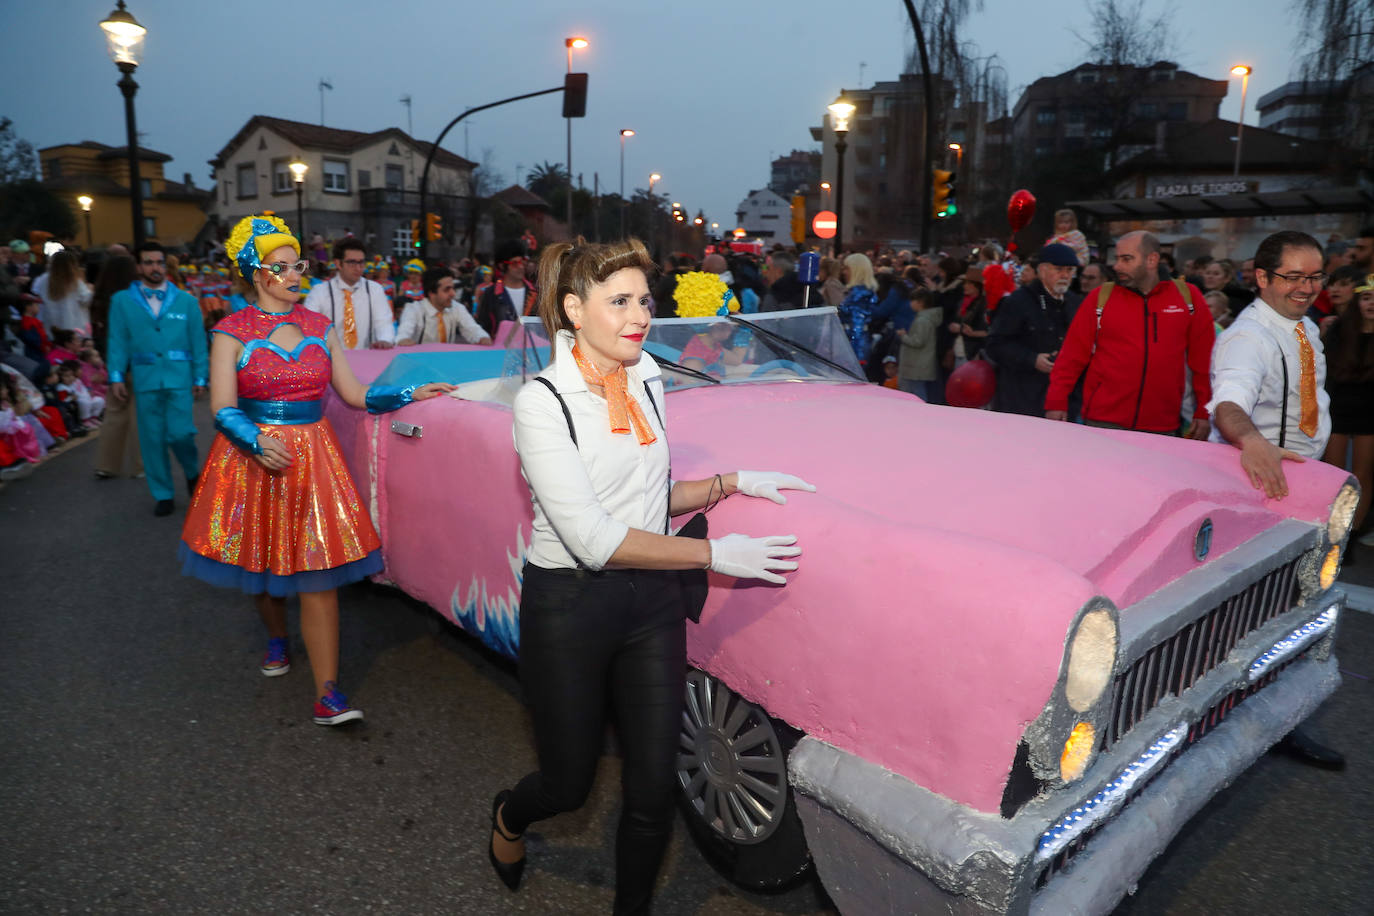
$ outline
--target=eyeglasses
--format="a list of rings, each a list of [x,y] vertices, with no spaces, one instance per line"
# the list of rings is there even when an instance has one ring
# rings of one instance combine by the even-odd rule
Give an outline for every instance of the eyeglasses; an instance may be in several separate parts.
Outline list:
[[[298,275],[303,275],[308,271],[309,265],[309,260],[303,259],[293,263],[280,262],[266,263],[261,265],[262,269],[270,271],[275,276],[279,276],[287,271],[293,271]]]
[[[1305,283],[1317,286],[1322,286],[1327,280],[1329,276],[1325,273],[1318,273],[1310,275],[1297,274],[1297,273],[1285,275],[1266,269],[1265,272],[1269,274],[1271,278],[1280,279],[1292,285],[1299,285]]]
[[[151,260],[145,259],[140,261],[141,266],[150,266],[165,267],[167,263],[163,260]]]
[[[359,266],[363,265],[367,262],[362,259],[344,259],[341,263],[352,266]]]

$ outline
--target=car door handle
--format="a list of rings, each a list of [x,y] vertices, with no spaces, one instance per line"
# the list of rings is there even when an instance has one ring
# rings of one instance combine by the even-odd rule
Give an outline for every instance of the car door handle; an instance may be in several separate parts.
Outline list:
[[[390,427],[392,432],[404,436],[415,438],[422,438],[424,427],[399,420],[393,420]]]

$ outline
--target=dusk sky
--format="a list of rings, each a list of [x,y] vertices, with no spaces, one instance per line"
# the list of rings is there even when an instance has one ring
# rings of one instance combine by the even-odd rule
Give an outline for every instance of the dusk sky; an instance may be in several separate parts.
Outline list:
[[[574,122],[573,168],[589,189],[597,172],[603,189],[618,189],[620,128],[639,132],[627,144],[625,189],[646,187],[651,170],[665,176],[657,189],[723,225],[732,222],[735,206],[750,190],[767,184],[769,157],[816,146],[808,133],[841,88],[867,84],[899,74],[910,34],[900,0],[745,2],[733,4],[669,4],[646,0],[603,0],[581,5],[540,0],[494,3],[411,0],[306,4],[188,0],[127,0],[130,11],[148,30],[136,104],[142,144],[175,157],[165,168],[170,179],[189,171],[198,187],[211,185],[209,160],[255,113],[319,123],[321,77],[333,82],[324,99],[326,125],[364,131],[408,124],[401,96],[411,95],[414,135],[432,140],[447,121],[468,107],[561,84],[566,67],[564,37],[584,34],[592,45],[575,53],[574,68],[590,73],[588,117]],[[6,90],[0,113],[13,119],[17,135],[41,147],[85,140],[124,145],[123,103],[98,23],[113,8],[113,0],[6,3],[6,45],[0,68]],[[1253,65],[1246,123],[1256,125],[1255,101],[1291,77],[1294,40],[1303,27],[1279,0],[1220,0],[1174,6],[1175,59],[1184,69],[1221,79],[1237,61]],[[999,53],[1009,73],[1009,102],[1032,80],[1069,69],[1086,59],[1086,0],[988,0],[983,11],[970,16],[963,31],[983,55]],[[508,184],[540,162],[562,163],[566,137],[558,94],[473,115],[466,140],[461,125],[445,140],[446,148],[480,162],[486,149]],[[1221,115],[1234,120],[1240,108],[1240,80],[1234,80]]]

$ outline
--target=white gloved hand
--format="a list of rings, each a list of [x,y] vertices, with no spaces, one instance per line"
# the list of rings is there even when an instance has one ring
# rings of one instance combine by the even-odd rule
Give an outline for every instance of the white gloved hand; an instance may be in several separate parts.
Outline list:
[[[739,470],[737,474],[737,491],[749,496],[766,498],[780,505],[786,504],[786,498],[778,492],[782,489],[791,489],[815,492],[817,488],[796,476],[780,472],[766,471],[753,471]]]
[[[776,584],[785,584],[785,580],[778,572],[798,569],[798,563],[782,558],[799,556],[802,550],[796,546],[796,536],[772,536],[756,538],[734,532],[719,539],[710,539],[711,561],[708,569],[721,574],[741,578],[757,578]]]

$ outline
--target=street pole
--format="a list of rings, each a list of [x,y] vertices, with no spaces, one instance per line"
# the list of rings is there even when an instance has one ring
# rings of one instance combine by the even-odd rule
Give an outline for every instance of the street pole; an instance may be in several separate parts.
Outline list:
[[[624,186],[625,158],[625,144],[626,134],[623,129],[620,133],[620,170],[619,183],[620,213],[620,237],[622,240],[626,237]]]
[[[834,244],[834,252],[837,257],[842,251],[844,200],[844,160],[847,149],[847,130],[835,130],[837,161],[835,194],[836,198],[836,228]]]
[[[131,211],[134,232],[133,236],[135,251],[146,239],[143,211],[142,190],[138,164],[137,135],[134,100],[138,87],[132,76],[137,64],[121,61],[116,64],[123,75],[118,84],[125,101],[125,107]]]
[[[933,217],[932,208],[934,155],[934,106],[935,102],[933,84],[923,30],[912,0],[904,0],[917,44],[921,63],[924,100],[923,109],[923,140],[924,160],[922,187],[921,251],[927,253]]]
[[[1238,177],[1240,168],[1246,100],[1248,89],[1248,81],[1251,70],[1249,66],[1240,66],[1232,69],[1233,74],[1239,73],[1242,77],[1242,99],[1237,134],[1237,142],[1233,172],[1233,177]]]
[[[301,244],[305,243],[306,234],[303,219],[303,181],[299,180],[295,182],[295,189],[297,201],[297,230],[300,234]]]

